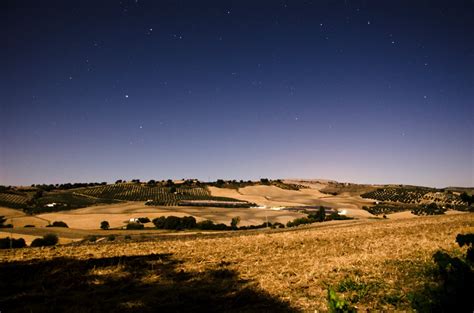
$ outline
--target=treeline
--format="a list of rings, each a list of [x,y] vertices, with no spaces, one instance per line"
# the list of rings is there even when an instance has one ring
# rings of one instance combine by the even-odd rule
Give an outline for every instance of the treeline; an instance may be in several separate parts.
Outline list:
[[[59,241],[58,236],[55,234],[49,233],[51,234],[46,234],[41,238],[37,238],[32,241],[30,247],[35,247],[52,246],[56,245]],[[22,248],[27,246],[25,241],[22,237],[17,239],[9,237],[0,238],[0,249]]]
[[[288,222],[286,225],[288,227],[295,227],[300,225],[316,223],[319,222],[323,222],[333,220],[344,220],[353,219],[350,217],[346,217],[348,216],[338,214],[338,212],[334,212],[328,215],[325,213],[325,209],[322,207],[316,212],[312,212],[307,214],[307,217],[298,218]]]
[[[107,182],[93,182],[89,183],[74,183],[54,184],[32,184],[31,187],[34,187],[45,191],[60,190],[65,190],[79,188],[91,187],[96,186],[107,185]]]
[[[240,217],[234,217],[231,221],[230,226],[223,223],[215,223],[210,220],[205,220],[198,223],[195,218],[191,216],[186,216],[181,218],[174,216],[170,216],[166,217],[159,217],[152,220],[153,223],[157,229],[176,230],[194,229],[201,230],[217,230],[221,231],[228,230],[247,230],[263,228],[269,227],[272,228],[284,228],[284,224],[276,222],[275,223],[267,222],[258,225],[240,226],[237,225],[240,223]]]
[[[243,180],[238,181],[236,180],[227,180],[219,179],[214,182],[210,182],[206,183],[207,185],[222,188],[237,189],[257,185],[263,185],[270,186],[272,185],[283,189],[292,190],[298,190],[305,187],[300,185],[285,183],[280,179],[273,180],[266,178],[261,178],[260,181],[255,182],[250,180],[245,181]]]

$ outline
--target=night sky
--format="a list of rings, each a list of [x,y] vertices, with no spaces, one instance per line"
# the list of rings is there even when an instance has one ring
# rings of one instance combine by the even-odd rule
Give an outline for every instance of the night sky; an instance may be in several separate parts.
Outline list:
[[[431,186],[474,186],[473,100],[474,96],[474,1],[199,1],[7,1],[0,3],[1,44],[0,55],[0,185],[102,181],[112,182],[118,179],[166,179],[197,178],[201,180],[275,178],[324,178],[363,183],[401,183]]]

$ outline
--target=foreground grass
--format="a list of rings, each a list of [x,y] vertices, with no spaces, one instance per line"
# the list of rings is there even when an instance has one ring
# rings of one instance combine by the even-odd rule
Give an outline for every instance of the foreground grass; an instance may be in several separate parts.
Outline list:
[[[436,284],[431,271],[434,266],[431,255],[440,248],[456,254],[462,254],[454,240],[457,233],[474,232],[474,216],[470,214],[426,217],[400,221],[371,220],[361,223],[299,229],[295,231],[213,238],[176,239],[163,241],[106,243],[90,245],[0,251],[0,287],[3,291],[0,300],[0,307],[6,311],[68,311],[72,312],[113,311],[177,311],[286,312],[327,310],[327,288],[331,287],[362,311],[366,309],[410,311],[413,298],[423,290],[426,284]]]

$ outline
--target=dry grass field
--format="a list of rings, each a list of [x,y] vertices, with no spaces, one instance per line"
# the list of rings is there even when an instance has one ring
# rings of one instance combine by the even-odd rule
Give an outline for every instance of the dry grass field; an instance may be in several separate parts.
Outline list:
[[[212,237],[179,238],[134,242],[103,242],[92,244],[58,246],[49,248],[32,248],[0,251],[0,287],[3,291],[0,300],[0,306],[5,312],[56,311],[83,312],[123,311],[128,312],[224,311],[235,312],[310,312],[327,310],[327,289],[331,286],[360,310],[393,311],[412,311],[411,300],[422,292],[427,284],[436,284],[430,272],[434,265],[432,258],[434,252],[441,249],[460,255],[462,250],[455,243],[456,234],[474,232],[474,217],[471,213],[396,220],[378,220],[370,219],[321,223],[315,226],[279,231],[235,232],[231,235]]]

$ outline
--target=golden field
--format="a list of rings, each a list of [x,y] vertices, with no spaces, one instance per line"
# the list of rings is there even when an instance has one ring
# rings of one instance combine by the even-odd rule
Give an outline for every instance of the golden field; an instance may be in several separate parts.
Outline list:
[[[327,291],[328,287],[353,286],[339,293],[361,310],[411,311],[410,297],[423,289],[425,283],[434,283],[428,269],[433,267],[432,254],[439,249],[460,255],[462,251],[455,243],[456,234],[474,232],[474,217],[471,213],[392,220],[370,219],[320,223],[313,226],[293,229],[225,233],[210,237],[197,235],[192,238],[173,236],[165,240],[161,238],[142,241],[123,241],[38,248],[30,248],[0,251],[0,270],[2,293],[0,305],[6,311],[55,311],[86,312],[110,311],[145,312],[159,311],[310,312],[327,310]]]

